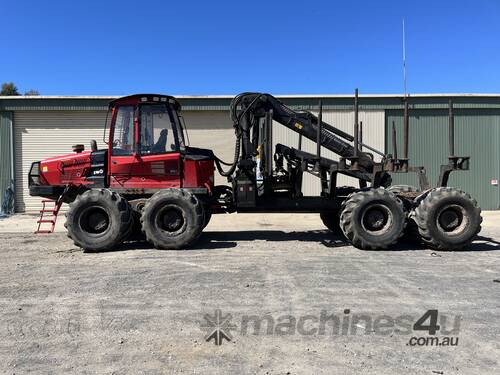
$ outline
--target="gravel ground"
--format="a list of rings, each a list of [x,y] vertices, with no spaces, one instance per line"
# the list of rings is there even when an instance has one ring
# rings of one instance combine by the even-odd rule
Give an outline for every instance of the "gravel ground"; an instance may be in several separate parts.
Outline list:
[[[480,238],[465,252],[436,252],[405,242],[392,251],[363,251],[355,249],[322,228],[317,219],[299,215],[292,228],[285,214],[274,225],[270,214],[250,221],[243,215],[214,219],[194,249],[183,251],[160,251],[151,249],[147,243],[128,243],[110,252],[84,254],[61,232],[44,236],[9,232],[4,220],[0,237],[0,359],[2,373],[13,374],[32,372],[38,374],[94,373],[105,374],[209,373],[318,374],[347,373],[498,374],[500,357],[500,228],[496,215],[486,221]],[[429,309],[437,309],[440,329],[433,337],[426,331],[413,331],[413,323]],[[423,342],[431,337],[458,339],[456,346],[411,346],[412,336]],[[215,345],[215,340],[205,341],[214,332],[230,334],[231,341],[222,338],[222,345]],[[221,329],[207,328],[218,316]],[[259,332],[254,324],[255,319],[263,319]],[[240,232],[225,232],[224,228],[241,228]]]

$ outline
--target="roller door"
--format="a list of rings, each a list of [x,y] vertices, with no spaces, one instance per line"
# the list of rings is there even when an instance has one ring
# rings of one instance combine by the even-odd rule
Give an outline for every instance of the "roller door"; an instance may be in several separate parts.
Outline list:
[[[90,146],[90,139],[96,139],[99,147],[103,148],[103,128],[106,115],[105,111],[96,112],[90,111],[19,111],[14,114],[15,164],[16,211],[32,213],[40,210],[40,197],[31,197],[29,193],[27,176],[32,162],[53,156],[72,152],[71,146],[75,144],[84,144],[87,150]]]

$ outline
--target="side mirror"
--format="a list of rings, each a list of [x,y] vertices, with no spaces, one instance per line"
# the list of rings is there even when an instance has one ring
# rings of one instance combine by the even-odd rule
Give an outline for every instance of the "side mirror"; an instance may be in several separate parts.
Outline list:
[[[91,140],[90,143],[90,147],[92,152],[94,152],[98,151],[97,143],[96,140]]]

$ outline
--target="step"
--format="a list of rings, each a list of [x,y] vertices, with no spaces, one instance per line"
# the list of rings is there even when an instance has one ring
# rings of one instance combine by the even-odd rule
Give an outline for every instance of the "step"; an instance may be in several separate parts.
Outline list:
[[[54,232],[50,230],[49,230],[38,230],[33,233],[38,234],[49,234]]]
[[[55,209],[51,209],[49,210],[46,209],[38,211],[41,213],[45,213],[52,212],[50,213],[55,213],[59,212]]]
[[[55,220],[41,219],[42,220],[38,220],[37,223],[50,223],[55,224],[56,221]]]

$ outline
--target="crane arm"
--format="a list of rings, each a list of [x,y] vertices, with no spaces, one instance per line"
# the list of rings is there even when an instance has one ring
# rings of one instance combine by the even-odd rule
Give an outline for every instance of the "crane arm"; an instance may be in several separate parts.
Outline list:
[[[240,134],[242,142],[242,151],[241,160],[248,159],[255,155],[255,150],[256,140],[258,136],[258,127],[259,119],[265,116],[266,112],[272,111],[272,116],[273,120],[315,142],[317,141],[317,133],[319,120],[315,115],[307,111],[294,111],[270,94],[258,93],[244,93],[235,97],[231,103],[231,117],[235,125],[236,131]],[[322,146],[345,158],[351,158],[355,156],[355,148],[348,142],[354,140],[351,135],[342,131],[327,123],[322,120],[321,127],[320,142]],[[364,170],[368,172],[372,172],[374,162],[370,154],[358,151],[358,165]]]

